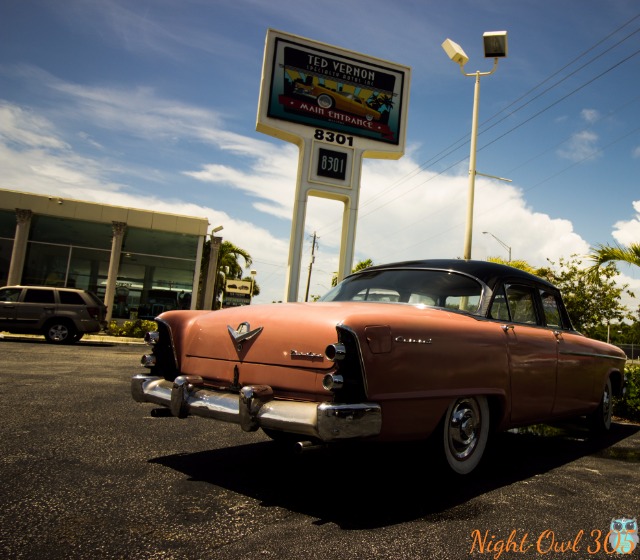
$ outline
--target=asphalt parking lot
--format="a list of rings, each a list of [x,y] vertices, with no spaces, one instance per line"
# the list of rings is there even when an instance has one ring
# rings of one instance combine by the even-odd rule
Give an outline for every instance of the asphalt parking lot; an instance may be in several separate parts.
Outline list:
[[[460,481],[438,472],[429,453],[419,446],[345,446],[294,454],[277,446],[260,433],[244,434],[239,427],[197,418],[182,420],[152,413],[153,405],[135,403],[130,397],[129,380],[137,372],[144,345],[85,340],[72,347],[56,347],[34,338],[6,337],[0,341],[1,365],[0,557],[4,559],[243,559],[247,558],[326,559],[534,559],[605,559],[613,556],[606,537],[612,518],[640,518],[640,426],[616,422],[611,433],[600,440],[587,439],[582,426],[550,430],[548,434],[510,433],[498,435],[478,476]],[[639,547],[632,554],[613,557],[640,558]]]

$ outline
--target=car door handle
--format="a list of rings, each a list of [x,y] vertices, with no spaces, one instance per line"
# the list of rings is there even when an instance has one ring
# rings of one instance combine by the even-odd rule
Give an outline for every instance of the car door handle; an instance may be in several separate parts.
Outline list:
[[[501,328],[506,334],[509,330],[510,329],[514,329],[514,326],[512,325],[503,324],[502,323]]]

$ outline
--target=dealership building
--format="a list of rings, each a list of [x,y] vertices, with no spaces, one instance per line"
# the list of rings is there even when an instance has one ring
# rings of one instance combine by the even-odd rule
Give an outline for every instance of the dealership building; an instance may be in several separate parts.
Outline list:
[[[198,292],[202,254],[209,224],[207,219],[86,202],[53,196],[46,196],[0,189],[0,285],[42,285],[81,288],[95,292],[107,305],[110,319],[152,316],[170,308],[195,309]]]

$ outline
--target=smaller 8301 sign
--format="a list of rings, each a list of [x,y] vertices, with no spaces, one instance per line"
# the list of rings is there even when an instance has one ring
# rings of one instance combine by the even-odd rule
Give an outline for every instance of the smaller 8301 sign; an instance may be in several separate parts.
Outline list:
[[[340,152],[323,148],[319,148],[317,168],[317,175],[321,177],[326,177],[343,181],[346,180],[346,176],[348,153]]]

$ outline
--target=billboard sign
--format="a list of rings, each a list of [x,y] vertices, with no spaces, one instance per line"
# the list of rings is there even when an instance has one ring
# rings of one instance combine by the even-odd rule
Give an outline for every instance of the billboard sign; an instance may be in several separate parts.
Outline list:
[[[265,112],[258,117],[258,129],[267,124],[272,128],[288,130],[286,124],[266,123],[271,119],[303,126],[324,137],[313,137],[318,140],[335,142],[345,146],[354,146],[357,138],[388,145],[387,152],[403,151],[409,81],[408,68],[360,54],[269,29],[260,102]]]

